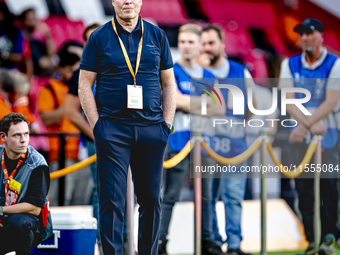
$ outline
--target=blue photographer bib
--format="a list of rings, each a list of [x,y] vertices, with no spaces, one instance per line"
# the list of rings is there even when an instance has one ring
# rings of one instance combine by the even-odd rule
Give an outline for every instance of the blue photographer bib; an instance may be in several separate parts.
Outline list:
[[[334,64],[337,59],[337,57],[329,53],[328,53],[322,64],[313,70],[307,69],[303,67],[301,58],[303,58],[301,54],[289,58],[289,65],[291,72],[293,76],[294,83],[294,87],[303,88],[308,90],[311,94],[311,99],[307,102],[302,105],[307,109],[312,115],[325,99],[326,95],[326,88],[329,75]],[[322,147],[328,149],[333,148],[337,144],[338,138],[338,133],[335,119],[333,113],[330,113],[326,118],[321,121],[322,123],[327,129],[326,133],[323,138],[322,143]],[[309,130],[305,138],[305,143],[308,144],[311,142],[312,135]],[[301,93],[295,93],[295,98],[303,98],[306,96]],[[294,129],[292,127],[291,131]]]
[[[209,124],[209,118],[204,117],[200,116],[190,115],[189,113],[185,113],[179,110],[177,110],[173,121],[174,131],[169,137],[169,145],[172,151],[177,152],[181,151],[185,145],[190,139],[190,117],[192,122],[194,121],[199,121],[201,125],[205,126]],[[214,85],[214,75],[206,69],[202,68],[203,72],[202,79],[193,79],[177,62],[174,66],[174,73],[178,88],[182,93],[187,95],[198,96],[202,95],[205,92],[197,87],[204,87],[199,82],[205,83],[213,87]],[[203,130],[210,130],[207,128],[203,128]],[[202,134],[202,136],[207,136],[207,134]],[[209,91],[211,89],[205,88]]]
[[[247,145],[245,139],[245,133],[246,129],[243,124],[246,119],[246,114],[240,115],[233,115],[233,105],[231,93],[228,89],[221,88],[221,92],[224,98],[226,107],[226,112],[225,116],[219,116],[218,119],[224,119],[229,122],[226,124],[220,124],[215,126],[214,130],[215,134],[210,143],[210,147],[218,154],[224,157],[233,157],[239,155],[247,149]],[[229,72],[227,77],[223,79],[219,79],[219,84],[228,84],[236,86],[240,89],[245,97],[244,104],[244,108],[246,112],[247,106],[247,96],[246,89],[244,81],[244,66],[228,59],[230,67]]]

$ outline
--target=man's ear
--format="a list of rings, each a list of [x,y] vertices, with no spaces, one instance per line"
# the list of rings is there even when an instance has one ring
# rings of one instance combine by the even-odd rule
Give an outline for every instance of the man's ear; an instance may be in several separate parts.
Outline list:
[[[6,142],[7,136],[4,132],[0,132],[0,138],[4,144]]]

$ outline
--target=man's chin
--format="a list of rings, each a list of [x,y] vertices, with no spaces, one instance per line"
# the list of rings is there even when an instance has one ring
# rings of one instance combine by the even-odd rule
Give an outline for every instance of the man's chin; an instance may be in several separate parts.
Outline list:
[[[22,153],[20,154],[25,153],[26,153],[27,149],[27,147],[23,148],[19,148],[15,151],[18,153]]]

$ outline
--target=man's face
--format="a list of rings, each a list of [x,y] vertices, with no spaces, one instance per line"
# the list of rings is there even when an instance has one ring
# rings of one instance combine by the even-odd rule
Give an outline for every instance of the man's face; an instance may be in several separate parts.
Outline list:
[[[14,125],[13,123],[11,124],[9,129],[7,135],[3,132],[0,132],[0,136],[2,141],[5,143],[5,147],[8,152],[9,153],[13,155],[18,155],[26,152],[29,141],[29,130],[28,125],[26,122],[22,121]]]
[[[178,47],[181,52],[182,56],[183,59],[187,60],[191,60],[196,58],[199,53],[200,49],[200,39],[198,35],[194,33],[190,32],[181,32],[178,37]]]
[[[23,21],[23,23],[24,27],[32,32],[35,28],[37,24],[37,22],[38,22],[34,11],[29,11],[31,12],[26,13],[25,17]]]
[[[204,53],[208,55],[211,62],[210,66],[211,65],[215,64],[220,57],[223,56],[224,52],[224,45],[223,41],[219,38],[218,33],[214,30],[210,30],[202,33],[202,53]]]
[[[142,4],[142,0],[112,0],[112,4],[115,10],[117,16],[123,20],[129,20],[133,19],[137,17],[140,11]]]
[[[314,30],[315,31],[309,32],[304,31],[299,33],[299,39],[303,50],[309,52],[314,52],[317,48],[321,46],[323,42],[323,35],[321,32]]]

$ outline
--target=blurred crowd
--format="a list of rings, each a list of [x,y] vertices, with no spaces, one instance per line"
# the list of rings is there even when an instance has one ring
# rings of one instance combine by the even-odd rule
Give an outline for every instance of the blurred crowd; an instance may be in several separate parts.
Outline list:
[[[24,10],[17,18],[10,12],[5,2],[0,2],[0,118],[11,112],[23,113],[30,123],[30,131],[31,135],[30,144],[42,153],[49,162],[51,173],[63,166],[69,166],[88,156],[85,147],[85,138],[81,137],[78,127],[66,118],[65,104],[70,87],[77,86],[80,60],[84,45],[81,41],[67,41],[57,49],[54,45],[49,27],[43,22],[37,19],[35,10],[31,8]],[[90,204],[93,184],[89,167],[77,173],[69,174],[65,179],[63,199],[59,198],[59,180],[52,180],[50,191],[50,199],[51,205],[82,205]],[[89,37],[88,28],[84,33],[84,40]],[[43,84],[36,84],[37,77],[42,80]],[[69,134],[63,136],[59,134]]]
[[[73,41],[67,41],[58,48],[55,47],[49,27],[43,22],[37,19],[35,10],[31,8],[24,10],[17,18],[12,14],[4,2],[0,2],[0,119],[11,112],[23,113],[30,123],[30,144],[42,153],[49,163],[51,173],[63,167],[67,167],[94,154],[93,136],[92,131],[81,110],[78,94],[78,82],[80,61],[85,44],[93,31],[101,25],[97,24],[90,25],[84,31],[83,42]],[[182,41],[178,41],[178,46],[182,56],[178,69],[184,73],[198,71],[187,67],[184,59],[190,59],[200,71],[203,66],[208,69],[218,78],[219,71],[225,71],[215,68],[213,60],[226,59],[224,37],[222,29],[213,26],[204,30],[206,38],[206,44],[203,48],[204,53],[199,56],[201,50],[200,43],[202,31],[198,28],[188,26],[182,32]],[[49,194],[51,206],[66,205],[85,205],[92,204],[98,207],[98,199],[95,184],[95,169],[93,165],[67,175],[64,180],[52,180]],[[183,173],[177,178],[175,174],[170,177],[170,171],[166,174],[165,197],[162,210],[168,205],[168,212],[168,222],[163,222],[163,234],[159,248],[164,251],[158,254],[167,254],[166,247],[172,207],[183,195],[180,191],[184,182],[189,188],[192,182],[186,175],[186,170],[180,169]],[[272,92],[263,86],[254,85],[254,96],[257,110],[268,110],[272,104]],[[268,76],[279,78],[280,72],[280,65],[283,57],[273,52],[267,51]],[[237,209],[237,214],[241,214],[241,203],[244,198],[253,199],[251,181],[245,180],[241,187],[238,183],[234,191],[243,189],[233,206]],[[206,254],[225,254],[219,249],[224,241],[218,232],[215,218],[214,241],[218,240],[217,244],[207,242],[204,249]],[[241,237],[240,217],[235,224],[236,235],[240,237],[233,250],[233,255],[245,255],[239,248]],[[246,131],[247,135],[244,142],[249,146],[258,136],[261,128],[252,128]],[[215,186],[214,203],[231,194],[232,188],[223,194],[215,181],[209,189]],[[281,192],[294,193],[294,185],[291,180],[283,179],[281,185]],[[277,139],[275,143],[282,148],[282,155],[289,149],[288,142],[288,135],[283,139]],[[180,112],[187,114],[189,106],[177,105],[177,118],[183,117]],[[271,116],[252,116],[252,118],[262,119],[269,118],[275,119],[279,118],[279,112],[275,111]],[[269,131],[271,142],[280,126],[272,125]],[[286,165],[292,162],[289,150],[281,162]],[[292,208],[297,195],[289,195],[287,201]],[[230,57],[236,67],[240,64],[244,64],[242,59]],[[43,78],[43,84],[38,85],[34,82],[37,77]],[[253,157],[248,161],[248,165],[260,163]],[[252,78],[248,68],[244,74],[244,78]],[[185,99],[183,89],[179,94],[184,105]],[[174,157],[180,150],[168,149],[168,153],[173,152]],[[263,83],[269,87],[277,87],[269,81]],[[211,38],[215,39],[215,44],[209,44]],[[231,186],[231,184],[222,183],[221,186]],[[193,45],[191,35],[197,44]],[[226,154],[226,157],[237,156],[235,155]],[[225,204],[231,203],[231,197]],[[171,179],[174,184],[170,187]],[[176,75],[176,82],[180,85]],[[189,163],[184,168],[189,168]]]

